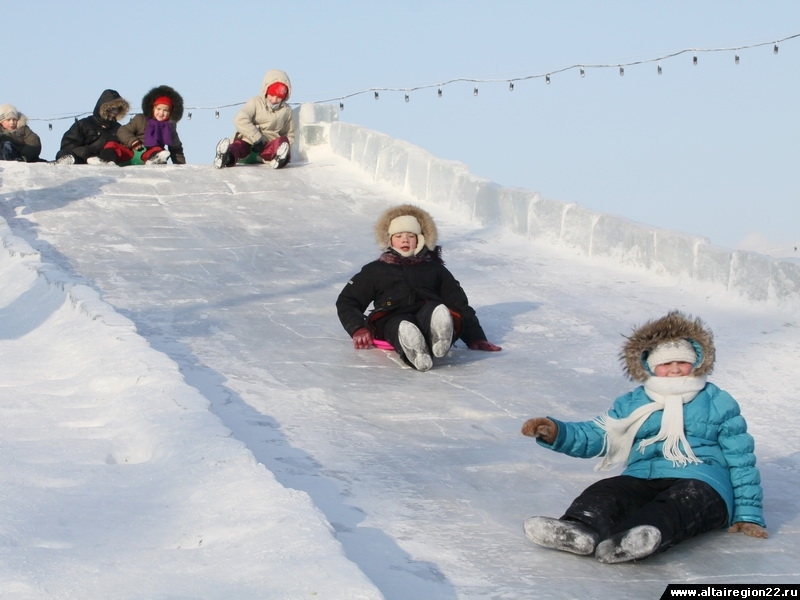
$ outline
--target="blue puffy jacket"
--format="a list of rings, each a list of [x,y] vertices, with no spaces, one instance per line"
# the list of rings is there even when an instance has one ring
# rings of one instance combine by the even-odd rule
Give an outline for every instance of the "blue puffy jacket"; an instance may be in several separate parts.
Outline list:
[[[763,495],[754,450],[754,441],[740,412],[739,405],[732,396],[711,383],[707,384],[693,400],[684,405],[684,425],[685,435],[700,463],[676,466],[662,455],[663,442],[653,443],[640,452],[638,445],[640,441],[657,435],[661,427],[662,411],[656,411],[643,423],[636,436],[623,475],[647,479],[672,478],[692,478],[706,482],[716,490],[728,505],[729,523],[740,522],[751,522],[765,527],[762,504]],[[594,421],[576,422],[564,422],[548,417],[558,425],[558,436],[552,445],[537,439],[538,443],[548,448],[574,457],[585,458],[599,457],[604,451],[605,432]],[[615,400],[609,415],[615,418],[626,418],[637,408],[652,401],[641,386]]]

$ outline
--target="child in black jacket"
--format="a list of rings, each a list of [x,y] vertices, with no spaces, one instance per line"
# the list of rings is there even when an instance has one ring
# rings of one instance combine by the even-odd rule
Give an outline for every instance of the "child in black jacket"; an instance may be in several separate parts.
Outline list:
[[[502,349],[488,341],[476,315],[459,283],[444,265],[441,256],[441,247],[436,245],[437,230],[431,215],[414,205],[401,205],[387,209],[379,219],[375,228],[376,239],[383,252],[378,259],[366,265],[352,278],[341,292],[336,303],[339,318],[344,328],[352,337],[356,349],[371,348],[376,340],[385,340],[398,352],[405,362],[421,372],[432,368],[433,359],[445,356],[455,339],[461,338],[472,350],[497,351]],[[371,303],[374,307],[368,317],[364,313]]]

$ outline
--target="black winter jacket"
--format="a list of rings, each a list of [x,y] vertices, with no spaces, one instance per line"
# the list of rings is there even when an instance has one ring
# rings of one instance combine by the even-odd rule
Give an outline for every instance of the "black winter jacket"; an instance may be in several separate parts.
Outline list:
[[[56,156],[57,159],[66,154],[74,154],[77,163],[85,163],[87,158],[99,155],[108,141],[119,142],[117,132],[120,126],[118,120],[126,114],[130,105],[114,90],[107,89],[101,95],[97,102],[92,115],[76,121],[63,135],[60,149]],[[111,116],[110,112],[113,108],[118,111],[117,116]]]
[[[468,344],[473,341],[487,339],[474,310],[469,304],[467,295],[449,270],[431,254],[431,259],[417,264],[392,264],[378,260],[368,263],[347,284],[337,298],[336,305],[340,322],[350,336],[359,328],[367,326],[368,320],[364,313],[372,302],[374,312],[415,312],[427,301],[442,303],[461,315],[462,325],[459,338]]]

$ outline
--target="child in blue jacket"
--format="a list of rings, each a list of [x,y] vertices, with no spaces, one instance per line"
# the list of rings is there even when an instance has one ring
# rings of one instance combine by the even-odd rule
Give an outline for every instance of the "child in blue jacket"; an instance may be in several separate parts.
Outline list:
[[[524,533],[537,545],[582,555],[594,555],[599,562],[615,563],[641,559],[667,549],[690,537],[726,526],[729,532],[741,532],[757,538],[768,538],[762,507],[763,494],[754,451],[754,442],[736,401],[726,392],[706,380],[716,361],[713,335],[700,319],[692,319],[675,310],[634,330],[624,346],[621,355],[627,377],[643,385],[616,399],[608,413],[589,421],[568,423],[544,416],[527,420],[522,428],[522,434],[536,438],[541,446],[579,458],[604,457],[597,469],[606,469],[618,463],[626,465],[622,475],[597,481],[578,496],[560,519],[538,516],[525,520]]]

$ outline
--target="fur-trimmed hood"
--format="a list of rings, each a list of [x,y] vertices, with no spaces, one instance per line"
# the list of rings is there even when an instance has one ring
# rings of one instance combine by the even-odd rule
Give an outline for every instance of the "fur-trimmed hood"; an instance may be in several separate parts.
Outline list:
[[[261,97],[265,99],[267,88],[272,84],[278,82],[285,84],[287,87],[287,95],[284,101],[284,103],[288,102],[292,92],[292,87],[291,82],[286,72],[278,69],[272,69],[267,72],[262,80],[261,93]]]
[[[101,94],[97,101],[93,114],[96,118],[102,122],[114,121],[116,122],[121,121],[128,112],[130,108],[129,104],[116,90],[106,89]],[[112,120],[110,117],[110,111],[116,108],[119,112]]]
[[[633,381],[642,382],[653,376],[646,363],[648,355],[659,343],[681,339],[685,339],[691,342],[695,349],[699,360],[693,365],[692,376],[703,376],[712,373],[715,361],[715,349],[712,332],[701,319],[685,315],[679,311],[675,310],[670,312],[664,317],[649,321],[634,329],[624,345],[620,355],[625,375]]]
[[[153,88],[144,95],[141,105],[142,113],[148,118],[152,118],[154,102],[159,97],[165,96],[171,100],[172,104],[169,120],[176,122],[181,120],[184,110],[184,102],[182,96],[172,87],[165,85],[160,85]]]
[[[407,215],[412,216],[418,221],[421,227],[424,240],[424,245],[431,251],[435,250],[438,239],[438,232],[434,221],[430,214],[424,210],[416,206],[408,204],[403,204],[392,207],[386,210],[379,218],[375,226],[375,238],[381,250],[386,250],[391,247],[390,236],[388,232],[391,221],[398,217]]]
[[[27,125],[27,117],[16,109],[16,107],[10,104],[0,105],[0,122],[12,118],[17,118],[18,120],[17,129]]]

